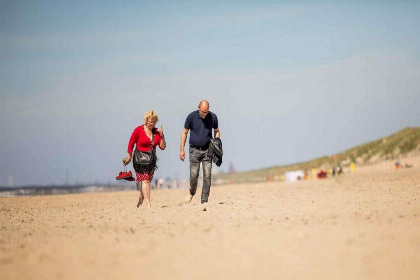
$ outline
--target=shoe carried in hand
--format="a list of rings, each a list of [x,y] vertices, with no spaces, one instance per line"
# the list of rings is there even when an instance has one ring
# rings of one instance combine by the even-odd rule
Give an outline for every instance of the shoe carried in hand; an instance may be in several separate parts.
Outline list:
[[[135,178],[131,176],[123,179],[129,181],[134,181],[135,179]]]
[[[131,176],[131,174],[129,174],[126,172],[120,172],[118,176],[117,175],[116,180],[119,180],[127,178]]]
[[[126,160],[126,158],[123,159],[123,164],[124,168],[123,171],[119,172],[119,174],[116,178],[116,180],[121,180],[123,179],[129,181],[133,181],[136,179],[132,176],[132,172],[130,171],[127,172],[127,168],[124,164]]]
[[[130,171],[127,172],[126,166],[124,166],[124,170],[118,173],[120,174],[116,177],[116,180],[126,179],[127,180],[132,181],[132,179],[127,179],[129,178],[133,178],[134,181],[134,178],[132,176],[132,172]]]
[[[132,172],[130,171],[127,173],[125,173],[129,176],[122,179],[129,181],[133,181],[136,179],[132,176]]]

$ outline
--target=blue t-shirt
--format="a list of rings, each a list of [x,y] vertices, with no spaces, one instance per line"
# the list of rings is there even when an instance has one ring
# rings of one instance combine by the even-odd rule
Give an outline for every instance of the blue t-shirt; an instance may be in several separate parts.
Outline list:
[[[218,121],[217,116],[213,113],[209,111],[209,112],[204,119],[201,118],[198,109],[188,115],[185,122],[184,127],[190,130],[189,144],[201,147],[209,146],[208,145],[212,136],[212,129],[218,129]]]

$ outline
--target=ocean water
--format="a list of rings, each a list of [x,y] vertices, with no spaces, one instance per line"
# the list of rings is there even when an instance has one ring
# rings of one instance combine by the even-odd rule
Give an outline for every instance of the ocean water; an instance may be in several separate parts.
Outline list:
[[[100,186],[102,185],[94,186],[96,185],[88,186],[63,186],[57,187],[47,186],[36,186],[16,188],[8,188],[0,187],[0,197],[28,196],[49,195],[63,195],[67,194],[88,193],[108,192],[119,191],[123,191],[136,190],[135,183],[128,185],[115,185],[107,186],[109,185]]]

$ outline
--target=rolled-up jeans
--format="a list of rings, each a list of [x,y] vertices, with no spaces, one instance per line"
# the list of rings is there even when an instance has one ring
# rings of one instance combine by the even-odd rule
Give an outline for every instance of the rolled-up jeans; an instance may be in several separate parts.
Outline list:
[[[201,150],[190,146],[189,149],[190,173],[190,194],[194,196],[196,192],[199,174],[200,166],[201,162],[203,166],[203,184],[201,198],[201,203],[205,203],[208,202],[208,198],[210,193],[211,179],[212,158],[207,155],[208,150]]]

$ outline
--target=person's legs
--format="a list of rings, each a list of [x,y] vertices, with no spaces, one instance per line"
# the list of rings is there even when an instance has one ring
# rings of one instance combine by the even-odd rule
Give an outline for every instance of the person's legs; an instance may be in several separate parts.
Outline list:
[[[137,208],[142,205],[144,198],[144,196],[142,190],[142,183],[140,182],[136,182],[139,183],[139,198],[137,206]]]
[[[144,197],[143,193],[142,192],[142,186],[141,188],[142,182],[142,176],[141,174],[136,172],[136,187],[138,191],[139,189],[139,199],[137,205],[137,209],[143,203]]]
[[[207,155],[207,151],[206,150],[202,160],[203,168],[203,185],[201,197],[201,203],[207,203],[210,192],[211,181],[211,177],[212,159]]]
[[[142,181],[142,192],[144,197],[145,207],[149,207],[151,206],[150,199],[150,181],[148,180],[144,180],[146,181]]]
[[[199,173],[201,157],[200,151],[194,148],[190,147],[189,150],[190,171],[190,191],[189,189],[190,194],[186,197],[185,202],[188,203],[190,202],[192,198],[195,194],[197,189],[197,185]]]

